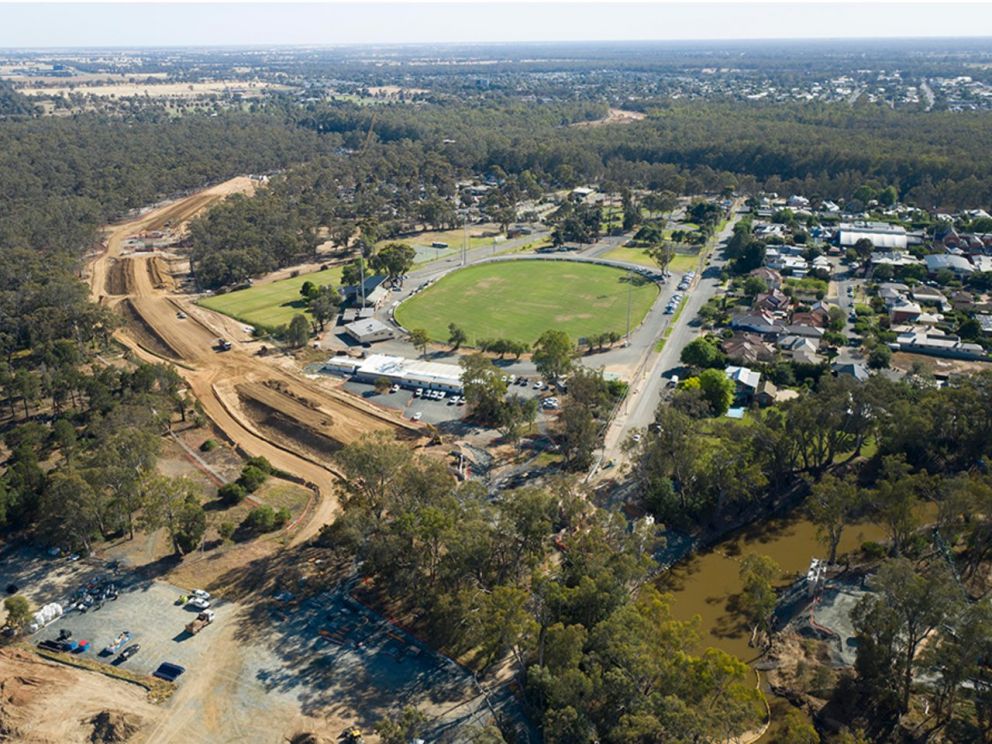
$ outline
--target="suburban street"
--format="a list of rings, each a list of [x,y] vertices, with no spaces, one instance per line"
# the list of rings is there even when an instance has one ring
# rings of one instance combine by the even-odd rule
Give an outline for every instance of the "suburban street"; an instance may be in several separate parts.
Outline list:
[[[653,316],[660,306],[660,299],[646,321],[644,330],[654,330],[639,372],[630,380],[631,390],[607,431],[600,463],[607,463],[620,457],[623,442],[637,430],[647,427],[653,420],[655,411],[662,392],[668,381],[667,373],[679,366],[681,351],[698,333],[694,321],[699,311],[718,291],[721,283],[720,276],[725,263],[722,248],[731,235],[740,215],[735,212],[722,231],[717,235],[710,262],[687,293],[684,308],[675,321],[666,343],[659,353],[653,347],[675,316],[663,316],[660,324],[656,325]],[[674,276],[671,283],[678,283]]]

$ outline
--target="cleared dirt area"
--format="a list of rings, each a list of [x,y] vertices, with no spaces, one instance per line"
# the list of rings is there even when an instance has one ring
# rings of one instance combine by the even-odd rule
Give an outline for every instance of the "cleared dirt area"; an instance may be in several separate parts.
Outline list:
[[[132,732],[153,726],[164,716],[164,710],[148,701],[146,690],[140,686],[104,677],[95,685],[93,673],[45,660],[28,651],[13,647],[0,650],[0,741],[29,742],[36,744],[57,744],[98,741],[124,741],[132,739],[106,737],[108,723],[121,733]],[[104,733],[98,738],[93,738],[96,729]]]
[[[607,116],[597,120],[580,122],[573,123],[571,126],[580,128],[585,127],[592,127],[613,124],[627,124],[645,119],[647,115],[640,112],[611,108],[608,112]]]

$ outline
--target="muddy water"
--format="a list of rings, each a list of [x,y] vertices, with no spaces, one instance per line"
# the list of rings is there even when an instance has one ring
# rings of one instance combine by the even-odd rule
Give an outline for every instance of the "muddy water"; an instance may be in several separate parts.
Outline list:
[[[817,540],[814,524],[798,516],[780,518],[753,527],[679,564],[666,574],[661,587],[672,595],[671,611],[675,618],[686,620],[699,615],[702,646],[713,646],[751,662],[757,652],[747,645],[749,633],[733,610],[733,599],[740,589],[739,564],[746,555],[754,553],[767,555],[774,559],[782,569],[781,584],[789,584],[797,575],[805,573],[812,557],[826,557],[826,549]],[[855,550],[866,540],[882,541],[885,537],[882,528],[871,524],[862,524],[845,529],[839,552]]]
[[[685,620],[699,616],[702,647],[717,647],[750,663],[758,657],[758,651],[748,646],[749,631],[733,611],[734,596],[740,591],[739,567],[741,559],[752,553],[768,555],[776,561],[782,570],[779,583],[785,585],[806,572],[812,557],[826,558],[826,549],[817,539],[815,526],[796,511],[794,515],[777,519],[752,527],[706,551],[678,564],[665,575],[661,588],[672,595],[671,613],[675,618]],[[860,524],[845,529],[839,548],[839,555],[858,549],[864,541],[885,541],[884,528],[874,524]],[[791,707],[787,702],[766,693],[771,707],[771,726],[756,744],[763,744],[774,739],[786,713]],[[936,516],[935,504],[926,504],[920,515],[929,522]]]

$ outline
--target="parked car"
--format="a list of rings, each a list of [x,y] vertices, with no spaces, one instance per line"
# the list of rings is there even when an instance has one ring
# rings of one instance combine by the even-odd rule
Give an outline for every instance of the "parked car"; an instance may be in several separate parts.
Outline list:
[[[195,598],[199,598],[205,600],[210,600],[211,596],[209,592],[201,589],[195,589],[190,592],[190,596]]]
[[[183,320],[187,318],[187,314],[186,313],[182,311],[178,311],[176,315],[177,319]]]
[[[422,417],[422,412],[419,411],[414,413],[410,418],[414,421],[420,421]]]
[[[393,384],[390,388],[390,393],[395,393],[399,391],[401,387],[397,384]]]
[[[133,644],[123,649],[118,657],[118,661],[121,662],[125,661],[135,655],[140,649],[140,644]]]
[[[209,600],[204,599],[200,597],[193,597],[188,601],[187,606],[201,611],[209,608],[210,604]]]
[[[424,389],[418,387],[414,392],[414,397],[421,397],[424,393]]]
[[[187,670],[179,665],[167,662],[163,662],[153,673],[154,676],[172,683]]]

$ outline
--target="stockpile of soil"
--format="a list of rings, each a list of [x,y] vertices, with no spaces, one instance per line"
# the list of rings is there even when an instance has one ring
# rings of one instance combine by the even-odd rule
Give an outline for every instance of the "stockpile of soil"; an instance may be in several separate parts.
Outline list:
[[[84,744],[88,742],[126,742],[133,738],[140,728],[161,718],[162,709],[148,702],[146,689],[92,672],[48,661],[27,650],[16,648],[0,649],[0,741],[27,742],[34,744]]]
[[[141,721],[138,717],[120,711],[104,710],[91,717],[88,722],[94,727],[90,739],[94,744],[114,744],[128,741],[141,729]]]

